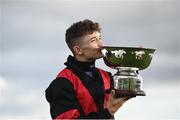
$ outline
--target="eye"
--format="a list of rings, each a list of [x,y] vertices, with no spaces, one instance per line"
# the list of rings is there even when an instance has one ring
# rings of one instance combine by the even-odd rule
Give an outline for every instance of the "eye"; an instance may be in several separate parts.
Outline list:
[[[95,42],[97,40],[95,39],[91,39],[90,43],[91,42]]]
[[[103,37],[99,36],[99,40],[102,40],[102,38]]]

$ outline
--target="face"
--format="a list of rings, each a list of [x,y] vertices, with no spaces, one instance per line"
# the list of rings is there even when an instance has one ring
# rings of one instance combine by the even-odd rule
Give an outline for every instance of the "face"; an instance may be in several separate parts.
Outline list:
[[[97,31],[93,32],[92,34],[88,34],[82,37],[81,43],[77,46],[74,46],[74,50],[76,51],[76,55],[75,57],[82,61],[92,61],[102,57],[102,52],[101,52],[103,45],[103,44],[100,33]]]

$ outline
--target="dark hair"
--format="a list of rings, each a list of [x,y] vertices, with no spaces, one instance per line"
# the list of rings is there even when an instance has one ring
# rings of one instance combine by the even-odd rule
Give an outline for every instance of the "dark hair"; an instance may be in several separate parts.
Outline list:
[[[78,38],[88,34],[92,34],[95,30],[96,31],[100,32],[100,29],[101,31],[99,23],[91,21],[92,20],[85,19],[85,20],[77,22],[71,25],[66,31],[65,37],[66,41],[67,44],[71,51],[73,52],[73,47],[79,40],[80,39],[76,39]]]

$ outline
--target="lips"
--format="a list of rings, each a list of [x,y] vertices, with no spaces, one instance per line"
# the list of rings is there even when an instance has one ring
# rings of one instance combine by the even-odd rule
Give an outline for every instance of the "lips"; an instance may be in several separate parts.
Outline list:
[[[99,47],[98,52],[102,54],[102,48],[100,48]]]

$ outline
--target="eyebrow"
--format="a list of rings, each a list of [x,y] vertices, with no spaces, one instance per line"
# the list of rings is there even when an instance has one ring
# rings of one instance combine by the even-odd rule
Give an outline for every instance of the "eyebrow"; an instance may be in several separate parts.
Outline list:
[[[97,37],[93,37],[89,39],[91,40]],[[101,37],[101,36],[102,35],[98,36]]]
[[[91,38],[89,39],[91,40],[95,38],[97,37],[93,37]]]

